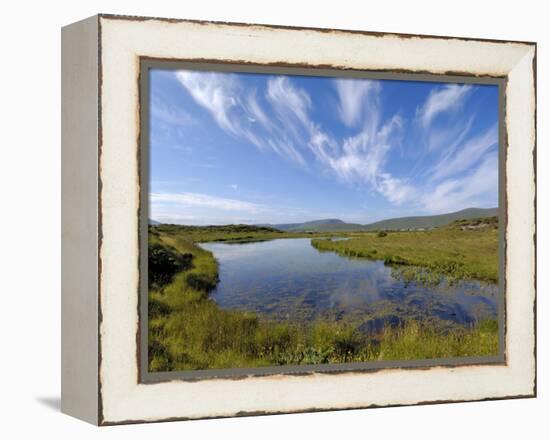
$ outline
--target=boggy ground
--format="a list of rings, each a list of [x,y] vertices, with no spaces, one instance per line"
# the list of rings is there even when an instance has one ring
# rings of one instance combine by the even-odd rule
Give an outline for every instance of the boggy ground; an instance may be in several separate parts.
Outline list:
[[[332,251],[345,256],[382,260],[396,269],[396,273],[406,279],[421,282],[437,282],[443,277],[452,280],[474,279],[491,282],[498,282],[498,224],[495,216],[485,219],[462,220],[455,222],[448,226],[426,231],[411,231],[367,233],[342,241],[333,241],[329,239],[312,239],[312,246],[321,251]]]
[[[473,326],[441,331],[431,323],[415,320],[409,320],[397,326],[387,326],[376,334],[366,334],[346,321],[320,320],[313,322],[276,322],[248,312],[224,310],[208,297],[218,282],[218,265],[213,255],[194,243],[210,241],[245,241],[304,236],[326,237],[332,234],[296,234],[243,225],[205,228],[168,225],[160,225],[149,228],[149,371],[166,371],[287,365],[439,358],[497,355],[498,351],[498,326],[496,320],[485,320]],[[334,235],[349,235],[352,239],[344,241],[311,240],[316,248],[358,257],[385,259],[391,264],[400,261],[402,267],[429,269],[426,273],[456,277],[468,277],[486,280],[497,280],[497,266],[496,262],[498,235],[493,227],[466,229],[455,226],[424,232],[374,233],[339,233]],[[442,267],[438,261],[446,262]]]

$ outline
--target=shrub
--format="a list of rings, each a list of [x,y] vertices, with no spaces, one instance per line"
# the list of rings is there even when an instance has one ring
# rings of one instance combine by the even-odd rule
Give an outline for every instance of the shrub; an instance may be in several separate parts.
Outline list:
[[[160,244],[153,244],[149,246],[148,259],[148,267],[149,271],[148,282],[150,288],[154,286],[160,287],[171,282],[174,275],[179,272],[187,269],[191,267],[192,256],[190,253],[180,254],[174,249],[169,248]]]

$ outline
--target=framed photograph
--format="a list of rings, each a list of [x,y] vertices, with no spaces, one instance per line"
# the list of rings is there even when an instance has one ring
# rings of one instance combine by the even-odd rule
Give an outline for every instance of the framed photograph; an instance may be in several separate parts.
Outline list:
[[[536,396],[535,273],[536,47],[533,43],[101,15],[62,28],[62,173],[63,205],[62,284],[62,411],[99,425],[529,397]]]

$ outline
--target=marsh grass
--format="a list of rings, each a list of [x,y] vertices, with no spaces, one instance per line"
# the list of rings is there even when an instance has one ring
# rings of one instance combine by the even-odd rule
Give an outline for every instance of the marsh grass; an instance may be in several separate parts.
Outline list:
[[[344,256],[381,260],[397,269],[396,274],[408,281],[434,283],[439,281],[444,277],[451,281],[455,280],[472,279],[491,282],[498,282],[498,229],[491,227],[472,230],[461,230],[468,225],[460,223],[458,226],[454,224],[448,227],[419,232],[392,232],[384,236],[374,233],[368,233],[343,241],[333,241],[329,239],[312,239],[312,246],[321,251],[332,251]]]
[[[461,357],[486,356],[496,355],[498,351],[498,324],[496,320],[485,320],[470,328],[461,328],[450,332],[442,333],[429,326],[425,326],[417,322],[410,322],[402,327],[385,329],[379,349],[378,359],[391,360],[431,359]]]
[[[430,325],[409,321],[394,327],[388,325],[377,335],[367,335],[359,331],[357,327],[341,321],[320,320],[309,323],[269,321],[249,312],[222,310],[208,295],[218,282],[218,265],[213,255],[195,244],[199,241],[224,240],[264,239],[278,233],[270,230],[258,231],[250,227],[237,231],[207,230],[202,237],[196,227],[190,227],[164,226],[150,228],[149,238],[154,262],[149,267],[150,271],[169,269],[169,274],[151,274],[155,280],[149,288],[149,371],[170,371],[218,368],[229,368],[373,361],[377,360],[412,359],[493,355],[498,353],[498,329],[495,321],[484,321],[473,327],[441,331]],[[391,245],[385,249],[368,249],[369,254],[387,253]],[[380,239],[392,243],[393,233]],[[181,269],[173,274],[174,265]],[[354,244],[351,249],[361,249]],[[366,244],[372,240],[369,234]]]

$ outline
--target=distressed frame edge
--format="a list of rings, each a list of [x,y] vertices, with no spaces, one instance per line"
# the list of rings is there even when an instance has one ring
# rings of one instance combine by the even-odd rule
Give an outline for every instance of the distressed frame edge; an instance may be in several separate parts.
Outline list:
[[[537,167],[537,147],[538,149],[537,126],[538,98],[537,77],[537,67],[538,47],[537,42],[533,43],[534,53],[532,63],[533,85],[534,100],[533,119],[534,141],[532,151],[533,180],[534,188],[534,198],[533,202],[534,216],[533,244],[534,258],[534,271],[533,275],[534,291],[533,313],[534,349],[534,375],[533,392],[532,397],[536,399],[538,391],[537,384],[538,371],[537,352],[538,348],[537,323],[538,318],[537,313],[537,282],[538,278],[537,265],[537,257],[538,253],[537,244],[537,218],[538,214]]]
[[[367,35],[382,36],[386,35],[399,36],[406,38],[414,37],[423,38],[454,39],[464,41],[473,41],[507,43],[516,43],[535,47],[535,53],[533,57],[533,64],[534,104],[534,143],[531,151],[533,158],[533,171],[535,183],[534,192],[535,213],[533,229],[534,235],[535,265],[534,282],[534,321],[535,327],[533,336],[535,341],[534,360],[534,379],[533,390],[531,394],[523,394],[476,399],[424,401],[416,403],[381,405],[371,405],[355,407],[319,408],[303,409],[292,411],[280,411],[268,412],[264,411],[250,412],[245,411],[229,416],[223,415],[208,417],[172,417],[156,420],[127,420],[110,422],[104,419],[101,413],[99,419],[99,424],[103,426],[133,423],[153,423],[178,420],[190,420],[246,416],[311,412],[369,408],[425,405],[443,403],[487,401],[520,398],[531,398],[536,397],[536,379],[537,375],[536,366],[536,277],[536,43],[530,42],[516,42],[501,40],[466,38],[386,33],[375,33],[363,31],[351,31],[341,30],[351,34],[358,33]],[[243,24],[233,23],[187,20],[121,16],[105,14],[101,14],[97,17],[100,24],[102,18],[139,21],[158,20],[169,22],[187,22],[205,24],[236,25],[245,26],[257,26],[297,30],[308,30],[324,32],[332,31],[329,29],[306,28],[266,25]],[[100,399],[100,414],[101,412],[101,397]]]
[[[62,272],[61,309],[62,321],[61,338],[62,342],[61,359],[61,412],[95,425],[100,424],[99,355],[100,346],[98,333],[99,295],[99,279],[97,268],[99,257],[99,215],[98,206],[100,199],[97,182],[99,175],[98,163],[99,115],[98,87],[99,67],[99,17],[97,15],[63,27],[61,34],[62,105],[61,120],[62,200]],[[88,86],[83,94],[81,85],[85,81]],[[87,160],[82,160],[83,153]]]
[[[529,93],[532,93],[532,108],[529,109],[530,128],[532,129],[532,139],[529,145],[530,150],[526,152],[530,155],[530,161],[529,170],[533,185],[532,192],[528,195],[532,197],[532,208],[528,211],[533,216],[531,225],[532,239],[530,246],[533,266],[529,281],[532,282],[533,295],[532,302],[532,312],[530,316],[532,319],[532,337],[533,349],[532,354],[533,380],[531,392],[523,396],[512,396],[507,398],[537,398],[538,394],[537,384],[538,368],[537,353],[538,355],[537,334],[537,225],[537,199],[538,195],[537,188],[537,100],[538,96],[537,79],[537,66],[538,46],[536,42],[523,43],[533,52],[526,52],[524,58],[531,57],[530,68],[530,85]],[[522,63],[521,59],[507,75],[504,97],[505,101],[508,102],[509,75]],[[506,131],[506,157],[510,146],[508,131]],[[509,211],[508,195],[508,191],[506,191],[506,210]],[[509,109],[507,103],[505,106],[506,113],[505,119]],[[509,254],[507,243],[505,254]],[[507,271],[505,274],[505,283],[507,284]],[[505,325],[507,324],[507,319],[504,319]],[[507,215],[507,228],[509,220]],[[507,166],[505,172],[508,173]]]
[[[406,39],[411,38],[450,40],[493,43],[501,43],[525,45],[536,45],[536,41],[494,39],[486,38],[467,37],[425,34],[404,33],[389,31],[370,31],[355,29],[332,28],[291,25],[284,25],[260,23],[240,22],[217,20],[209,20],[147,16],[105,13],[98,13],[99,19],[146,22],[147,21],[157,21],[169,23],[189,23],[203,25],[217,25],[235,27],[258,27],[276,30],[307,31],[311,31],[323,33],[338,33],[362,35],[378,37],[393,36]]]

